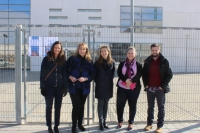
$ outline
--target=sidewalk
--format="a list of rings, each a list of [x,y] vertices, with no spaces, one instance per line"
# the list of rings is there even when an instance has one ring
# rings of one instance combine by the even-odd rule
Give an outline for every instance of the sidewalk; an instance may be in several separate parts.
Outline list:
[[[48,133],[47,131],[47,127],[44,125],[34,124],[36,125],[28,125],[30,124],[25,125],[7,124],[8,123],[4,124],[0,123],[0,133]],[[181,122],[177,123],[168,123],[164,125],[163,129],[163,133],[200,133],[200,123],[198,122],[191,123],[184,122]],[[153,125],[153,129],[152,129],[149,131],[143,131],[143,129],[145,126],[145,124],[138,123],[133,125],[133,129],[131,131],[127,131],[126,129],[127,125],[124,125],[121,130],[117,129],[116,130],[116,125],[110,124],[108,124],[110,128],[111,129],[105,130],[104,131],[104,132],[109,133],[149,133],[153,133],[156,128],[156,124]],[[102,133],[102,131],[99,131],[98,126],[99,125],[88,125],[90,126],[85,126],[86,130],[88,130],[83,133]],[[61,126],[59,126],[60,133],[71,133],[71,126],[66,124],[61,124]]]

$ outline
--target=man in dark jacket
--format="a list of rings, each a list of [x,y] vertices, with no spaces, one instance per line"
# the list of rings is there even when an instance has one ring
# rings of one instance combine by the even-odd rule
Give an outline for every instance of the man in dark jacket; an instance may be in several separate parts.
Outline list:
[[[152,44],[150,48],[151,48],[151,54],[145,61],[144,59],[143,73],[142,77],[144,86],[147,93],[148,109],[147,126],[143,129],[146,131],[150,130],[152,127],[152,125],[154,117],[154,109],[155,99],[156,97],[158,107],[158,111],[157,128],[155,132],[157,133],[161,133],[164,122],[165,111],[164,107],[165,103],[165,93],[168,93],[170,90],[169,85],[168,85],[170,81],[172,78],[172,72],[170,66],[169,68],[169,63],[167,59],[160,53],[160,46],[157,44]]]

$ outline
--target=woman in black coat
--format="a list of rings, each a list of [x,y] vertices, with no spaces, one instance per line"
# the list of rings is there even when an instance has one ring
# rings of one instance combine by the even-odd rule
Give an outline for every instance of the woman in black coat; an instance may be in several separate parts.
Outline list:
[[[94,80],[96,84],[95,91],[95,98],[99,99],[98,100],[98,108],[99,126],[100,130],[104,130],[104,128],[108,128],[107,124],[106,126],[106,122],[108,106],[109,99],[113,97],[113,81],[115,69],[115,63],[111,56],[111,52],[108,46],[102,46],[100,49],[100,55],[97,61],[95,62],[94,67],[96,72]]]
[[[66,72],[66,57],[63,50],[61,43],[62,42],[57,41],[53,43],[53,44],[50,51],[48,53],[47,51],[47,56],[43,58],[43,60],[41,66],[40,80],[40,84],[41,94],[45,97],[46,109],[46,124],[48,127],[48,131],[49,133],[53,133],[52,126],[52,122],[51,118],[52,114],[51,115],[53,102],[54,98],[55,100],[55,106],[54,104],[55,112],[55,124],[54,129],[55,133],[59,133],[58,127],[60,123],[60,114],[62,99],[62,97],[66,96],[67,92]]]
[[[117,111],[118,123],[117,128],[121,128],[122,127],[123,117],[124,108],[127,100],[128,100],[129,110],[129,117],[127,130],[131,130],[132,129],[132,125],[134,121],[135,113],[136,115],[136,110],[137,100],[139,96],[141,88],[140,79],[142,75],[142,65],[138,62],[137,62],[135,58],[136,54],[136,51],[134,47],[129,47],[127,53],[127,57],[125,61],[121,62],[120,63],[118,67],[118,77],[119,77],[117,85],[118,86],[117,93]]]

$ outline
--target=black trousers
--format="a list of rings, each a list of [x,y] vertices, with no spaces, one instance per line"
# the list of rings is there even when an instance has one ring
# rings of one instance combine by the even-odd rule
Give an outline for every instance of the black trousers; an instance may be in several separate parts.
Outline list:
[[[129,124],[133,124],[135,115],[136,113],[137,100],[139,96],[140,92],[140,89],[129,90],[121,88],[122,87],[118,87],[117,94],[117,111],[118,123],[119,123],[123,122],[123,118],[124,108],[127,100],[128,100],[129,110],[129,121],[128,119]]]
[[[155,99],[157,100],[158,110],[158,117],[157,122],[158,120],[157,124],[157,127],[163,127],[164,122],[165,110],[164,106],[165,104],[165,92],[164,94],[163,90],[157,90],[154,92],[149,91],[149,88],[147,91],[148,110],[147,125],[152,125],[154,117],[154,113]]]
[[[107,99],[98,99],[98,114],[100,124],[101,123],[103,119],[105,121],[107,117],[108,106],[109,98]]]
[[[52,87],[47,87],[46,90],[45,103],[46,101],[46,125],[48,126],[52,126],[52,109],[53,101],[54,101],[55,116],[54,114],[55,117],[54,119],[55,123],[55,126],[59,126],[60,122],[60,113],[62,101],[62,88]]]
[[[83,95],[83,90],[81,89],[76,89],[76,93],[74,94],[70,93],[70,95],[72,103],[73,108],[72,109],[72,127],[74,127],[74,129],[77,125],[77,121],[78,121],[78,125],[82,125],[83,118],[84,114],[84,107],[86,99],[88,95]]]

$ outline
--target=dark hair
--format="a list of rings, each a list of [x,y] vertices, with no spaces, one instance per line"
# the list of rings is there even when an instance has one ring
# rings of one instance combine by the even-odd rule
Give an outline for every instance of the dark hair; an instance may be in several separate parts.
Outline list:
[[[55,41],[51,47],[50,51],[48,51],[47,56],[49,61],[57,61],[55,62],[59,65],[60,65],[65,63],[66,59],[65,53],[62,46],[61,42],[57,41]],[[54,53],[54,49],[55,45],[56,45],[59,44],[61,45],[61,50],[56,60],[55,60]]]
[[[160,50],[160,45],[155,43],[151,45],[150,48],[151,50],[152,48],[153,47],[158,47]]]

